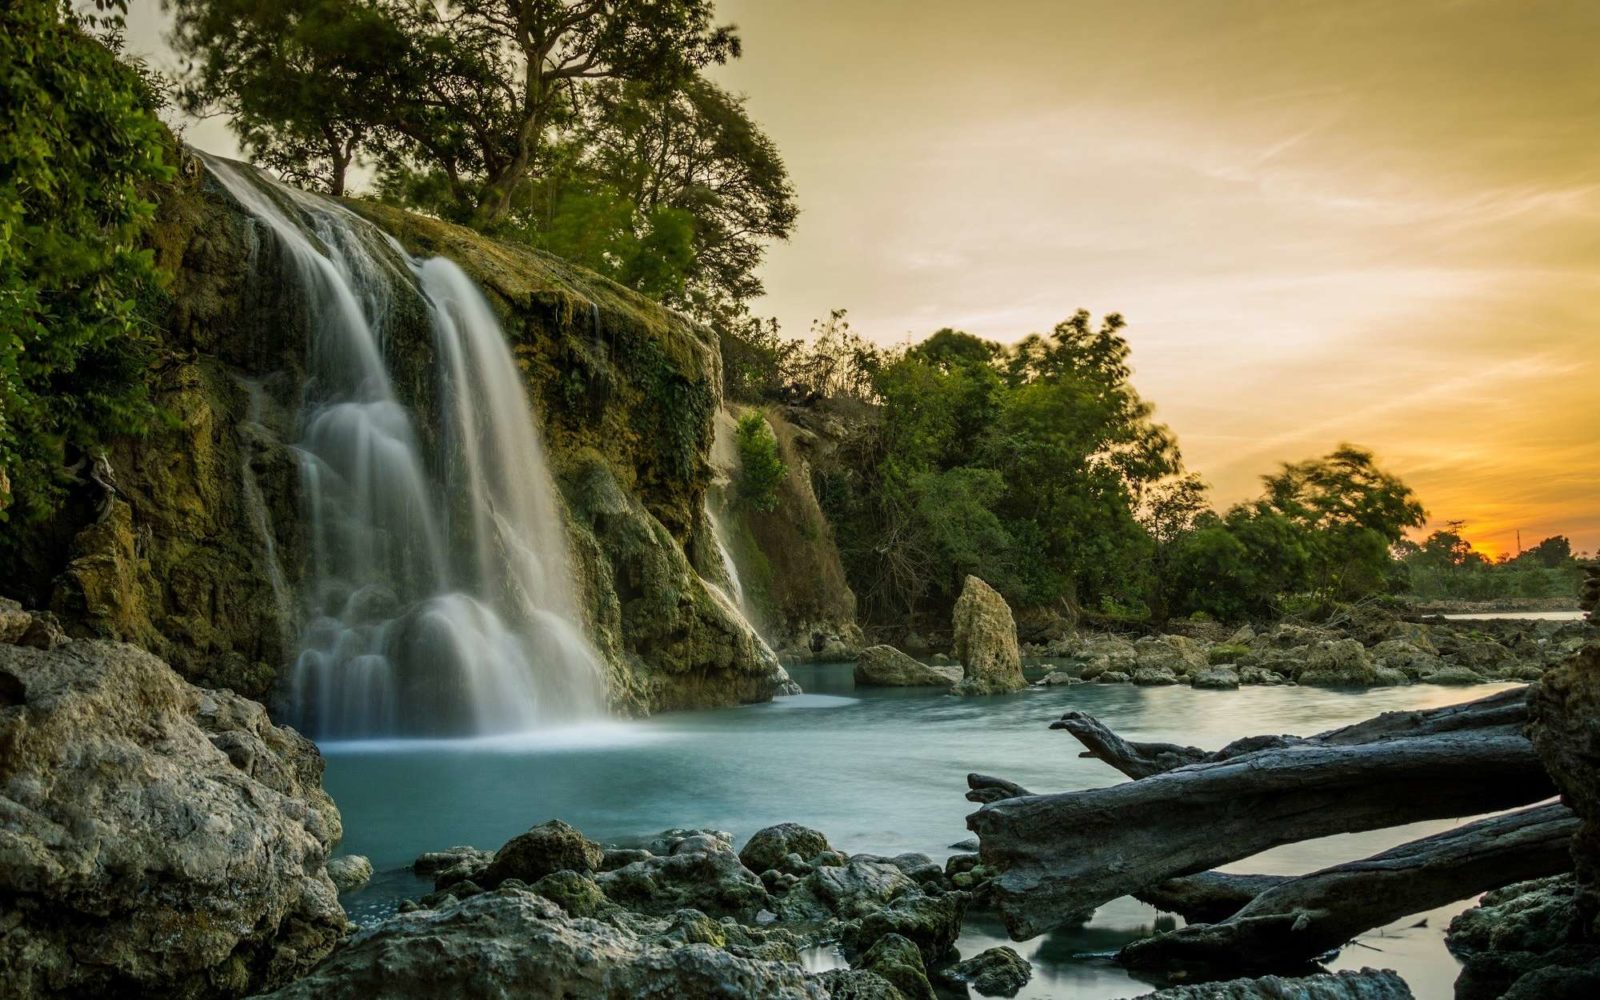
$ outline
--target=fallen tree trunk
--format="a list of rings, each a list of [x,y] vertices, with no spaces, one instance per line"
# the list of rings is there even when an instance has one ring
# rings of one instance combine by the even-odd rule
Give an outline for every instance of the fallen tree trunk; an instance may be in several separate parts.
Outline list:
[[[1195,765],[1107,788],[1048,795],[1011,797],[992,802],[967,817],[968,828],[979,835],[982,862],[1002,872],[992,882],[996,904],[1012,936],[1022,940],[1061,924],[1083,921],[1102,903],[1173,877],[1205,871],[1279,845],[1323,836],[1507,809],[1549,797],[1555,792],[1530,743],[1519,733],[1496,729],[1330,746],[1304,744],[1261,751],[1225,761]]]
[[[1342,945],[1363,932],[1416,913],[1520,881],[1571,871],[1570,842],[1580,823],[1567,806],[1550,804],[1481,820],[1356,861],[1284,881],[1267,889],[1225,920],[1193,925],[1126,945],[1118,959],[1131,968],[1214,975],[1292,969]]]
[[[1351,745],[1388,739],[1430,736],[1444,733],[1504,728],[1520,731],[1528,722],[1527,686],[1510,689],[1475,701],[1431,710],[1390,712],[1359,723],[1304,738],[1290,735],[1245,737],[1214,752],[1168,743],[1130,741],[1122,738],[1092,716],[1078,712],[1067,712],[1049,728],[1068,731],[1086,748],[1079,756],[1102,760],[1131,778],[1138,779],[1195,764],[1227,760],[1262,750],[1302,745]]]
[[[1227,919],[1264,892],[1290,879],[1294,876],[1251,874],[1235,874],[1212,871],[1172,879],[1132,892],[1135,898],[1166,912],[1175,913],[1191,923],[1214,923]]]

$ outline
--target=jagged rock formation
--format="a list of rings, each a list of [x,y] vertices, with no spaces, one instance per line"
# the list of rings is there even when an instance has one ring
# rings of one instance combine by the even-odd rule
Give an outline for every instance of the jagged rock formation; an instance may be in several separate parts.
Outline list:
[[[953,610],[953,625],[955,652],[964,669],[964,678],[955,690],[961,694],[992,694],[1016,691],[1028,686],[1021,669],[1020,654],[1015,623],[1010,609],[1001,595],[981,579],[969,575]]]
[[[55,520],[36,529],[0,570],[0,592],[55,611],[68,633],[129,641],[157,653],[188,679],[267,700],[295,652],[303,614],[297,595],[308,557],[293,441],[310,317],[300,296],[276,282],[278,250],[202,169],[164,189],[150,240],[159,264],[172,273],[169,314],[153,379],[156,401],[176,419],[141,440],[117,442]],[[611,702],[625,712],[757,701],[785,689],[787,676],[739,616],[709,594],[688,554],[702,544],[714,416],[720,400],[720,357],[712,334],[636,294],[546,255],[382,206],[354,205],[415,253],[448,255],[478,283],[501,318],[543,423],[549,454],[568,507],[569,530],[593,637],[609,664]],[[432,338],[422,315],[391,317],[390,352],[397,390],[426,432],[437,409]]]
[[[525,889],[511,887],[488,892],[442,908],[405,913],[359,935],[311,975],[269,996],[278,1000],[320,1000],[449,996],[469,1000],[515,997],[561,997],[570,1000],[636,1000],[660,997],[769,997],[778,1000],[827,1000],[827,991],[806,977],[800,965],[759,956],[760,947],[723,947],[729,932],[698,914],[684,914],[681,921],[636,922],[632,928],[568,915],[559,905]]]
[[[748,410],[729,404],[718,413],[712,461],[717,472],[729,535],[728,545],[758,619],[782,658],[789,662],[848,660],[866,643],[856,620],[856,599],[846,579],[830,525],[820,507],[812,486],[812,467],[819,454],[832,446],[826,427],[818,428],[816,414],[793,408],[764,412],[787,471],[777,490],[774,510],[757,511],[739,502],[737,491],[740,463],[735,430],[738,416]]]
[[[291,730],[272,725],[262,707],[230,693],[192,687],[154,656],[129,645],[79,639],[44,648],[0,646],[0,994],[35,997],[81,996],[230,997],[280,985],[316,964],[346,932],[346,921],[324,863],[341,833],[339,814],[321,787],[322,759],[312,744]]]

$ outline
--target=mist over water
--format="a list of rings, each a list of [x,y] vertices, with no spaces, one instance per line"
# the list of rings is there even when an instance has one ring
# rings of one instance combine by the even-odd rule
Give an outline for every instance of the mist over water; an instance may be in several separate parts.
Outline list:
[[[309,334],[298,446],[309,560],[301,597],[304,625],[286,693],[290,721],[318,739],[501,734],[601,716],[604,703],[604,668],[586,635],[577,603],[559,505],[533,414],[503,332],[484,297],[458,266],[444,259],[413,260],[394,240],[335,202],[278,184],[250,168],[205,156],[209,171],[259,223],[258,238],[274,243],[279,272],[257,274],[302,298]],[[396,324],[418,316],[430,329],[438,426],[419,434],[415,404],[397,394],[388,351]]]

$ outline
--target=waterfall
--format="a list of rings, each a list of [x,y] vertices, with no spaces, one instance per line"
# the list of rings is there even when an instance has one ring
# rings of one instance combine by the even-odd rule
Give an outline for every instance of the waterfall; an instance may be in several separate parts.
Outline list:
[[[559,506],[533,414],[505,336],[484,297],[457,265],[441,258],[414,260],[392,239],[336,202],[282,185],[248,167],[206,156],[207,168],[267,234],[284,264],[279,276],[301,293],[310,330],[298,446],[309,552],[304,598],[307,623],[286,692],[292,722],[321,739],[500,733],[599,715],[604,702],[604,669],[583,630]],[[416,413],[398,394],[385,357],[390,337],[403,317],[421,315],[431,329],[437,413],[420,435]]]
[[[748,622],[751,621],[743,585],[725,533],[725,528],[708,497],[705,506],[705,512],[711,529],[727,588],[726,594]]]

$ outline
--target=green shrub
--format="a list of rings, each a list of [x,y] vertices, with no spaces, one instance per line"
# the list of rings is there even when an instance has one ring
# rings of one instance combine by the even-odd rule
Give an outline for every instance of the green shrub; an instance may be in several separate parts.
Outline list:
[[[777,441],[765,418],[758,411],[750,411],[739,418],[737,425],[737,441],[741,465],[738,483],[738,494],[741,501],[752,509],[763,512],[775,510],[778,500],[777,492],[788,470],[780,455]]]
[[[144,380],[152,341],[140,310],[157,297],[159,287],[151,253],[138,248],[140,233],[154,207],[140,196],[149,183],[169,177],[164,130],[151,110],[150,82],[86,31],[99,25],[116,29],[121,18],[86,18],[56,0],[16,0],[0,7],[0,102],[7,120],[0,132],[0,518],[40,519],[52,513],[72,475],[67,468],[100,449],[111,435],[146,431],[155,415]]]
[[[1208,653],[1208,662],[1212,664],[1234,663],[1251,652],[1250,647],[1240,644],[1225,643],[1211,647]]]

